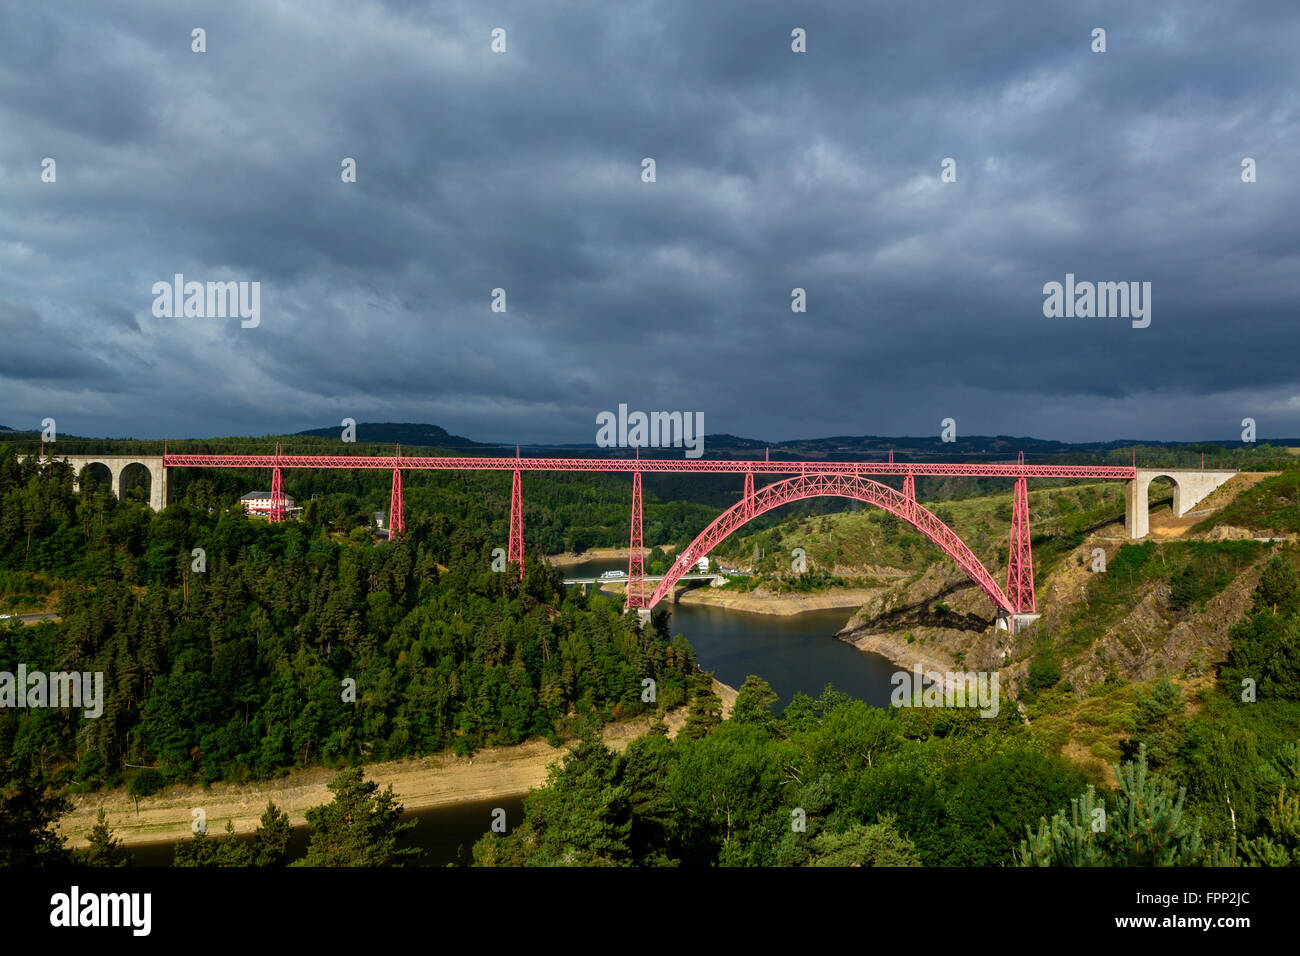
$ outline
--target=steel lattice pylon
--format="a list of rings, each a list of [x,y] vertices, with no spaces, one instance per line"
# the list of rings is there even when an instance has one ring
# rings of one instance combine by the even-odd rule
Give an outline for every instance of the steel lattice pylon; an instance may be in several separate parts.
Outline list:
[[[758,490],[752,497],[747,495],[740,502],[718,517],[686,548],[657,586],[648,603],[648,607],[655,607],[700,558],[707,556],[715,546],[753,517],[790,502],[812,497],[833,496],[852,498],[877,506],[907,521],[953,559],[999,609],[1011,613],[1015,608],[997,583],[961,539],[936,516],[907,495],[880,483],[860,476],[839,474],[812,474],[779,481]]]
[[[401,470],[395,467],[393,471],[389,516],[389,540],[404,536],[405,531],[403,490]]]
[[[285,514],[285,503],[281,470],[279,467],[273,469],[272,477],[271,500],[268,519],[272,522],[280,522],[284,520]]]
[[[1026,478],[1016,479],[1015,487],[1009,549],[1006,593],[1017,613],[1036,613],[1032,552],[1031,547],[1028,498]]]
[[[625,602],[625,609],[645,607],[645,579],[642,527],[642,493],[641,472],[634,472],[633,477],[632,511],[631,520],[628,578]]]
[[[282,522],[285,517],[285,504],[282,474],[279,466],[280,446],[277,442],[276,448],[275,463],[272,473],[271,502],[268,520],[275,523]]]
[[[524,575],[523,513],[521,478],[521,471],[517,469],[513,472],[512,488],[508,561],[518,565],[521,580]]]

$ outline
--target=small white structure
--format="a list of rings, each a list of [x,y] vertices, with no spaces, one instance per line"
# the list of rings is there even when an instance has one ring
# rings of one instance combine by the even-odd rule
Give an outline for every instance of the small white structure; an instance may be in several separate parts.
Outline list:
[[[270,491],[252,491],[242,496],[240,502],[245,513],[267,516],[271,513],[272,500]],[[284,498],[284,508],[286,516],[294,516],[301,513],[302,509],[295,506],[294,498],[286,494]]]
[[[376,528],[382,530],[384,527],[385,516],[383,512],[375,512],[373,515]]]
[[[710,560],[707,556],[699,559],[696,565],[698,571],[702,573],[708,573]]]

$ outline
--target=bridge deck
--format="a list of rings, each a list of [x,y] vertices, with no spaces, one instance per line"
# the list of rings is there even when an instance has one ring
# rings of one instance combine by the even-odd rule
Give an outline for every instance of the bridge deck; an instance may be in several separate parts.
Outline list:
[[[741,473],[789,475],[831,474],[869,475],[955,475],[997,477],[1036,477],[1122,479],[1135,479],[1137,470],[1131,466],[1042,465],[1010,463],[987,464],[859,461],[782,461],[758,460],[549,458],[436,456],[406,457],[267,455],[215,455],[167,454],[163,462],[169,467],[370,469],[613,472]]]

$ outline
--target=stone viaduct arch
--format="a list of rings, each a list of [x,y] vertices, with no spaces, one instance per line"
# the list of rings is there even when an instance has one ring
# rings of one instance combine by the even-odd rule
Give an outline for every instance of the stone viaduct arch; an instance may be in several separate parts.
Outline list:
[[[122,474],[129,465],[138,464],[147,469],[150,477],[150,507],[157,512],[163,510],[169,502],[169,481],[168,470],[161,456],[115,455],[61,455],[46,453],[45,460],[66,461],[74,470],[74,489],[79,489],[81,473],[90,464],[100,464],[107,468],[111,477],[111,490],[120,500],[122,487],[121,482]]]
[[[1137,469],[1135,478],[1128,482],[1126,505],[1126,532],[1131,539],[1140,539],[1149,533],[1148,493],[1151,482],[1158,477],[1167,477],[1174,483],[1173,504],[1174,517],[1182,517],[1213,491],[1235,475],[1236,471],[1209,471],[1193,469]]]

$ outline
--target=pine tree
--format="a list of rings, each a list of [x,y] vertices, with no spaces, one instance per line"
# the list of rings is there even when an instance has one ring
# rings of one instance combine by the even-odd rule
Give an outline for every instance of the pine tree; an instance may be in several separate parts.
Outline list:
[[[1300,789],[1300,748],[1291,746],[1284,749],[1282,757],[1285,779],[1275,801],[1266,811],[1258,835],[1243,840],[1241,846],[1243,861],[1247,866],[1300,866]]]
[[[1196,597],[1198,589],[1198,580],[1195,568],[1192,564],[1187,564],[1181,572],[1173,576],[1171,583],[1171,590],[1168,604],[1171,610],[1182,610],[1187,608]]]
[[[281,810],[272,802],[268,802],[255,835],[251,865],[262,867],[284,866],[287,861],[292,833],[287,813]]]
[[[306,814],[311,833],[306,857],[294,865],[315,866],[397,866],[420,853],[418,848],[398,849],[398,839],[415,826],[417,821],[399,822],[403,807],[396,800],[390,784],[382,793],[375,782],[365,780],[363,768],[341,770],[327,785],[336,796],[331,803],[309,809]]]
[[[777,720],[771,709],[778,699],[778,695],[773,691],[767,681],[755,675],[749,675],[739,690],[732,710],[731,719],[741,723],[753,723],[770,730],[774,729]]]
[[[883,816],[873,825],[856,824],[844,832],[823,831],[812,840],[813,860],[808,864],[815,867],[878,867],[921,866],[915,846],[909,839],[897,832],[892,816]]]
[[[1291,867],[1300,866],[1300,793],[1283,791],[1278,792],[1276,800],[1267,810],[1261,833],[1256,837],[1244,839],[1241,845],[1243,860],[1249,866]]]
[[[1184,815],[1185,787],[1174,796],[1171,785],[1159,773],[1148,770],[1145,746],[1139,749],[1138,760],[1114,768],[1121,787],[1114,799],[1114,810],[1108,812],[1091,785],[1082,797],[1071,801],[1070,812],[1060,811],[1050,821],[1041,819],[1037,834],[1031,828],[1016,857],[1021,866],[1212,866],[1235,865],[1234,848],[1206,847],[1200,836],[1200,821],[1189,821]]]
[[[711,674],[701,674],[696,677],[695,695],[681,734],[688,739],[697,739],[706,735],[722,721],[722,701],[713,690]]]
[[[134,865],[134,857],[121,841],[114,838],[113,832],[107,823],[105,812],[102,807],[98,811],[96,824],[89,833],[89,847],[74,853],[74,862],[79,865],[93,867],[125,867]]]
[[[208,838],[205,830],[195,833],[191,839],[179,841],[175,844],[172,866],[177,867],[212,867],[217,865],[216,860],[217,840]]]
[[[0,866],[17,867],[57,866],[66,864],[69,859],[64,839],[55,829],[58,818],[72,809],[71,800],[48,792],[45,779],[33,763],[23,758],[14,757],[6,761],[0,777]]]
[[[623,780],[625,760],[604,745],[597,722],[591,721],[585,725],[578,743],[558,767],[549,769],[547,787],[530,795],[526,803],[526,820],[536,840],[525,839],[520,842],[534,843],[528,854],[531,862],[547,865],[580,866],[619,865],[631,862],[628,844],[632,826],[632,816],[627,785]]]
[[[1253,610],[1273,613],[1286,617],[1300,612],[1300,578],[1290,560],[1282,555],[1274,555],[1268,561],[1263,571],[1254,596]]]
[[[215,841],[217,845],[214,865],[221,867],[249,867],[252,862],[252,849],[248,843],[239,839],[235,833],[233,821],[227,820],[224,836]]]

